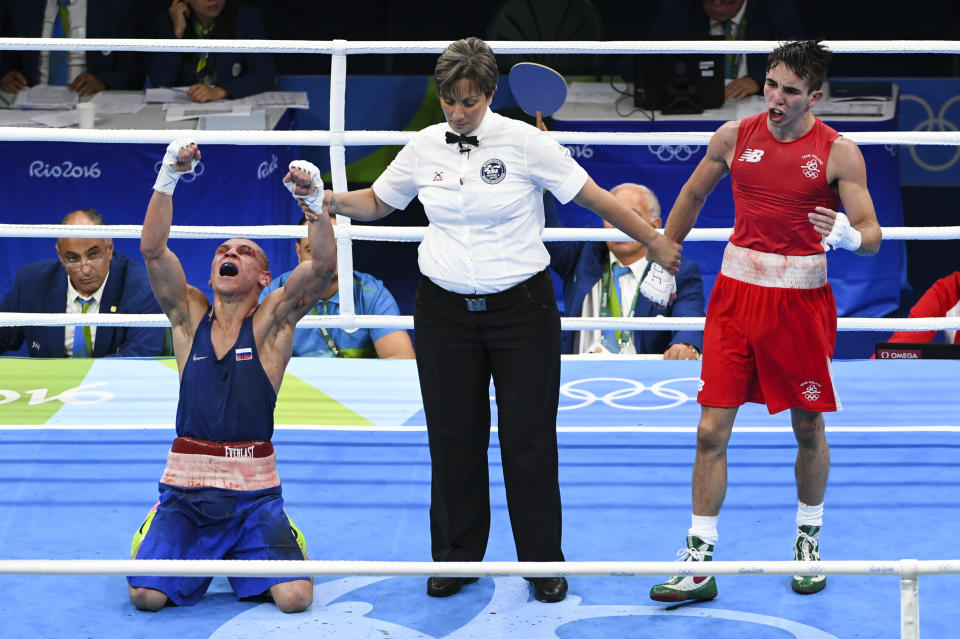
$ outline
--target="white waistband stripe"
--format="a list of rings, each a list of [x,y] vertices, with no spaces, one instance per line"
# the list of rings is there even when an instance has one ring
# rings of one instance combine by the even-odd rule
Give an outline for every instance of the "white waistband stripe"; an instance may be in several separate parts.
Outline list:
[[[827,282],[827,265],[825,253],[802,256],[789,256],[762,252],[728,243],[725,249],[722,262],[721,271],[725,276],[747,283],[768,287],[799,289],[813,289],[823,287]]]
[[[258,490],[280,486],[280,481],[276,469],[276,458],[275,454],[260,458],[248,457],[239,458],[169,452],[167,465],[160,482],[184,488],[209,487],[230,490]]]

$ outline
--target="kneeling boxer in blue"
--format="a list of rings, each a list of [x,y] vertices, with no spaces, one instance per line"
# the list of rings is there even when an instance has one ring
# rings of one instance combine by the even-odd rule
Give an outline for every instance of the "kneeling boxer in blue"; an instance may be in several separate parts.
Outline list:
[[[153,292],[171,323],[174,349],[180,376],[180,392],[176,420],[177,431],[160,484],[160,501],[137,534],[132,551],[136,559],[242,559],[297,560],[306,559],[302,536],[285,514],[273,445],[273,413],[282,378],[292,353],[295,324],[312,308],[328,286],[336,268],[334,253],[314,253],[312,260],[300,263],[284,284],[258,304],[259,293],[272,281],[265,253],[254,241],[231,238],[217,248],[211,268],[212,305],[200,290],[188,284],[180,261],[167,245],[173,212],[172,193],[180,176],[193,170],[201,155],[193,140],[177,139],[168,146],[144,220],[141,245]],[[191,606],[202,598],[212,578],[132,576],[128,578],[130,599],[138,609],[156,611],[168,603]],[[305,212],[311,246],[332,246],[333,230],[328,216],[320,213],[324,193],[318,170],[311,163],[294,161],[283,181]],[[238,598],[269,594],[283,612],[302,612],[312,604],[313,586],[309,577],[230,577],[230,582]]]

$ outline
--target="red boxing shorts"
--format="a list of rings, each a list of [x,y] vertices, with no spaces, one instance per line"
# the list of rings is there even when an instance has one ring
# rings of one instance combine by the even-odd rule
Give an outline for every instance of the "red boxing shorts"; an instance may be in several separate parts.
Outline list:
[[[710,297],[705,326],[700,389],[697,400],[702,406],[737,407],[747,402],[766,404],[771,415],[791,407],[814,412],[832,412],[841,408],[834,386],[830,364],[836,337],[836,306],[831,287],[826,281],[825,255],[787,256],[764,253],[728,244],[721,269]]]

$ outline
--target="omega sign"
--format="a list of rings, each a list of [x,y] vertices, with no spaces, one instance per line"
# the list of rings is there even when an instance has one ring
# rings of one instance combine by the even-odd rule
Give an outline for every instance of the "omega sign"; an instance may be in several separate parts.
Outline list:
[[[914,349],[884,349],[878,355],[878,359],[921,359],[921,351]]]

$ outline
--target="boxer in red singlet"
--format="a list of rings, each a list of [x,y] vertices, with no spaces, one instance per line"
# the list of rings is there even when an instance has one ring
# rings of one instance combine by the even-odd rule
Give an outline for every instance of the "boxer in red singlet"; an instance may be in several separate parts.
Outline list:
[[[680,243],[692,228],[709,193],[729,172],[735,203],[735,225],[707,308],[699,401],[702,406],[693,479],[693,516],[685,550],[680,553],[683,561],[711,560],[717,538],[717,520],[726,490],[726,450],[738,408],[746,402],[765,403],[772,414],[789,408],[798,448],[795,469],[798,497],[797,533],[793,558],[805,561],[819,560],[818,537],[830,460],[822,413],[840,409],[830,369],[836,331],[836,307],[826,273],[826,249],[842,248],[870,256],[878,252],[882,235],[867,186],[865,164],[858,147],[816,118],[810,110],[824,96],[821,88],[831,54],[815,40],[783,44],[770,54],[764,90],[767,112],[722,125],[711,138],[706,154],[680,192],[668,218],[665,235]],[[711,599],[718,594],[714,577],[678,576],[650,588],[651,599],[668,602]],[[794,576],[792,589],[805,595],[825,588],[825,576]]]

